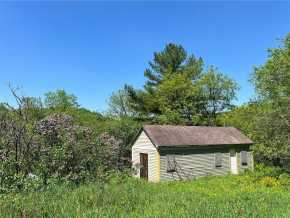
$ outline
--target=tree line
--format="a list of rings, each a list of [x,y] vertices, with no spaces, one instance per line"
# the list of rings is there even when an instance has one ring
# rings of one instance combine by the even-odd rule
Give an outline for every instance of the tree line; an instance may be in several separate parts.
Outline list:
[[[205,66],[203,59],[187,53],[181,45],[167,44],[162,51],[154,53],[153,59],[143,73],[147,80],[141,90],[127,84],[121,89],[111,95],[108,102],[108,110],[104,113],[94,112],[80,107],[77,97],[62,90],[46,93],[43,98],[30,97],[19,95],[18,90],[10,86],[11,93],[15,100],[17,106],[12,106],[4,102],[0,104],[0,193],[9,190],[22,190],[26,187],[36,183],[35,187],[41,187],[51,183],[68,181],[76,183],[98,179],[104,179],[113,171],[123,171],[130,167],[130,154],[131,142],[143,123],[157,124],[225,126],[233,126],[239,129],[249,136],[255,143],[252,148],[256,161],[269,165],[281,167],[285,171],[290,171],[290,145],[289,140],[290,122],[290,33],[281,42],[280,48],[269,49],[266,63],[253,69],[250,80],[256,89],[256,94],[248,103],[236,107],[234,103],[239,86],[236,81],[221,72],[215,66]]]

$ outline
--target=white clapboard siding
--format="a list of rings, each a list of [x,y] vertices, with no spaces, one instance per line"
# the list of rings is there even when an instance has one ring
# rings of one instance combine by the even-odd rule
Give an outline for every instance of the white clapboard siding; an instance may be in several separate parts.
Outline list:
[[[206,149],[202,150],[189,149],[181,153],[175,153],[175,165],[176,169],[175,172],[167,172],[167,159],[166,155],[173,155],[172,151],[168,153],[167,150],[160,152],[160,181],[192,179],[204,176],[211,175],[225,175],[230,173],[230,155],[229,150],[225,149],[221,150]],[[237,153],[237,157],[238,173],[242,172],[246,169],[253,170],[253,156],[251,152],[248,152],[248,166],[241,166],[240,154],[240,150]],[[221,153],[222,163],[222,167],[215,167],[215,153],[217,152]],[[178,151],[178,148],[173,150]]]
[[[140,171],[138,165],[139,167],[140,161],[140,153],[144,153],[148,154],[148,181],[156,182],[159,181],[159,156],[158,152],[156,148],[152,143],[144,131],[142,131],[132,147],[132,166],[136,174],[135,175],[136,177],[140,177]]]
[[[226,152],[225,153],[221,153],[222,157],[222,167],[215,167],[215,153],[210,152],[206,153],[205,152],[199,153],[193,151],[186,154],[175,154],[176,168],[176,172],[167,172],[167,163],[166,154],[161,154],[160,159],[160,178],[162,181],[186,179],[192,179],[204,176],[211,175],[224,175],[228,174],[230,170],[230,166],[229,161],[230,154]]]

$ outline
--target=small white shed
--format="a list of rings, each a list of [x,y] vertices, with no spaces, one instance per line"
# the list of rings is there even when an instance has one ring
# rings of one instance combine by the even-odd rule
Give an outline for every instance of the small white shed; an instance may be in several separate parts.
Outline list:
[[[173,180],[192,179],[203,176],[212,175],[225,175],[229,173],[237,174],[247,169],[253,169],[254,162],[252,153],[249,149],[253,142],[234,127],[211,127],[189,126],[153,125],[145,125],[138,134],[132,147],[132,167],[134,168],[136,177],[145,179],[149,181],[155,182]]]

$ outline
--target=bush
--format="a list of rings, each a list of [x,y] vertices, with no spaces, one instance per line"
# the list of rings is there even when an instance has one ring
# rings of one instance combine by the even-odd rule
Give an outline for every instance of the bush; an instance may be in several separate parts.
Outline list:
[[[10,120],[4,119],[0,129],[0,191],[5,192],[35,190],[39,188],[40,184],[43,186],[48,185],[49,181],[64,182],[69,181],[77,184],[98,179],[104,179],[111,170],[119,170],[125,166],[124,161],[124,157],[129,158],[129,152],[124,147],[124,142],[118,138],[126,138],[127,142],[133,133],[124,136],[127,126],[122,131],[118,132],[111,130],[112,133],[105,132],[101,134],[97,134],[93,129],[78,125],[71,116],[60,113],[54,113],[30,125],[24,124],[20,127],[26,130],[17,146],[14,145],[16,133],[14,129],[19,125],[18,119],[10,118]],[[29,174],[37,175],[36,179],[29,178]],[[10,125],[12,119],[16,127]],[[8,132],[11,136],[6,138]],[[129,162],[127,161],[127,168]]]
[[[279,180],[273,177],[267,176],[263,178],[259,181],[259,184],[264,186],[267,187],[276,187],[280,185],[280,184]]]
[[[254,171],[247,171],[247,174],[249,174],[255,178],[256,180],[260,179],[264,177],[270,177],[279,178],[280,175],[285,172],[280,168],[278,167],[272,167],[266,166],[262,164],[257,164]]]
[[[26,175],[22,173],[18,173],[20,174],[8,175],[4,175],[6,176],[1,177],[0,182],[1,180],[0,190],[0,194],[15,192],[22,192],[37,191],[44,187],[44,184],[42,178],[36,176],[31,174]]]

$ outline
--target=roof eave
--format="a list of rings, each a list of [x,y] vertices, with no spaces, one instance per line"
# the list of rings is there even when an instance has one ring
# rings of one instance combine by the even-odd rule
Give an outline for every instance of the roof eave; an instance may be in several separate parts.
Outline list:
[[[249,146],[253,144],[254,143],[240,143],[238,144],[215,144],[199,145],[160,145],[159,148],[207,148],[212,147],[229,146],[244,146],[248,145]]]

